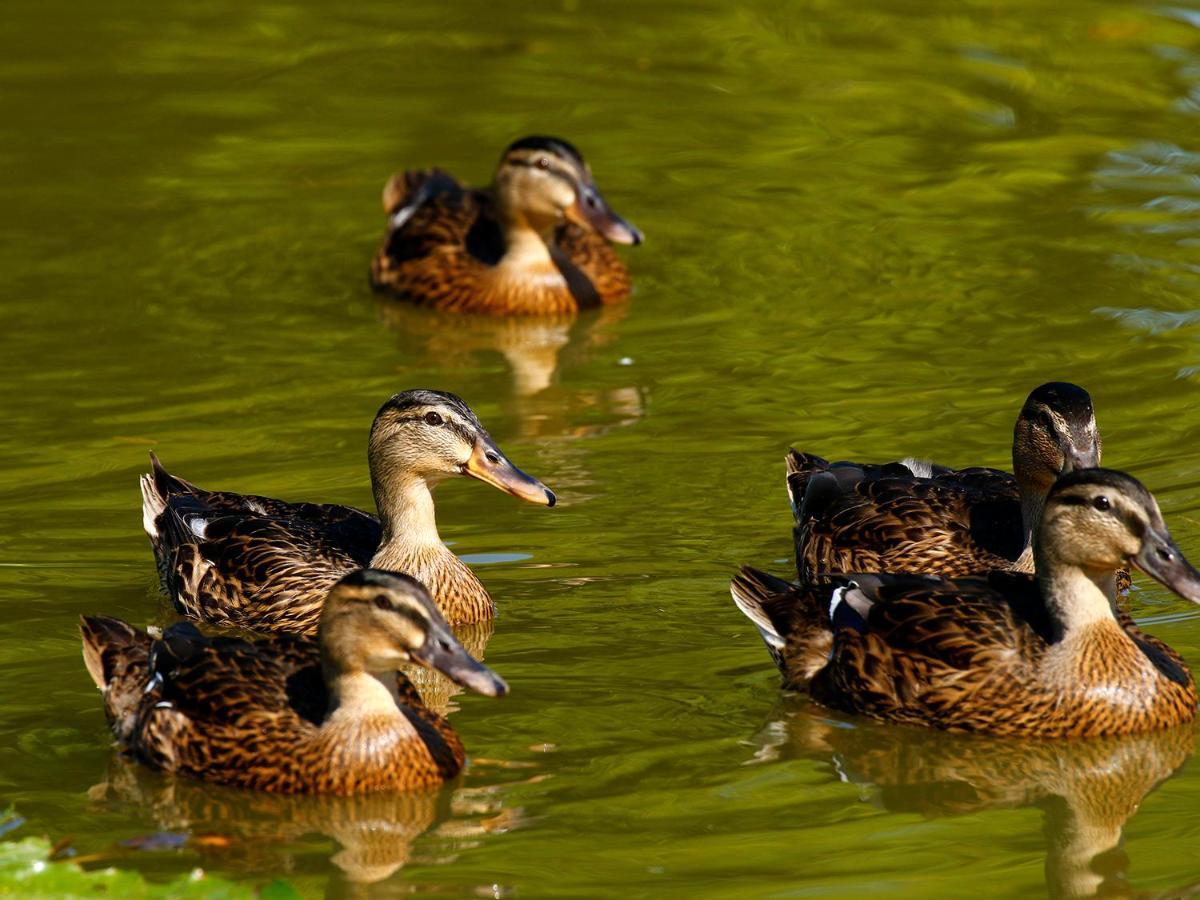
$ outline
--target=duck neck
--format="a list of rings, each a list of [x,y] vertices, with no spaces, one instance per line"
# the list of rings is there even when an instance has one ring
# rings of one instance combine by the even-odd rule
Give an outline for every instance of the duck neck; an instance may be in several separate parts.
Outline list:
[[[522,220],[509,220],[502,223],[506,248],[505,252],[499,263],[500,268],[508,270],[541,270],[557,273],[557,267],[552,259],[546,239],[534,228]]]
[[[406,564],[419,557],[449,552],[440,538],[437,528],[431,482],[425,477],[410,475],[395,481],[375,478],[374,493],[382,527],[382,539],[371,562],[372,567],[392,570],[407,571]]]
[[[1089,626],[1106,622],[1115,623],[1116,593],[1116,575],[1112,570],[1087,570],[1078,566],[1064,563],[1035,545],[1034,553],[1037,578],[1046,604],[1054,623],[1056,641],[1070,638],[1073,634],[1082,634]]]
[[[385,673],[374,673],[359,669],[348,670],[334,664],[326,657],[323,662],[328,700],[326,722],[341,722],[381,717],[405,719],[401,711],[395,672]]]
[[[1034,535],[1043,512],[1047,490],[1034,483],[1023,481],[1018,476],[1022,524],[1022,551],[1011,567],[1014,571],[1030,573],[1035,572]],[[1021,468],[1014,466],[1019,474]]]
[[[1034,532],[1041,519],[1045,503],[1045,492],[1040,490],[1036,486],[1022,485],[1020,493],[1022,525],[1023,548],[1031,557]]]

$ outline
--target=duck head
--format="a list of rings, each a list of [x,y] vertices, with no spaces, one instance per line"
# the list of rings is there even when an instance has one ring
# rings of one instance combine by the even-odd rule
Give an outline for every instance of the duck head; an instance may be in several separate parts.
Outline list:
[[[1052,382],[1040,386],[1029,395],[1019,415],[1014,429],[1013,456],[1014,473],[1023,491],[1044,496],[1060,476],[1071,471],[1100,466],[1101,443],[1090,395],[1080,386],[1063,382]]]
[[[637,245],[644,240],[641,232],[611,209],[598,190],[589,168],[578,151],[567,141],[554,137],[530,136],[516,141],[505,150],[495,175],[492,188],[499,216],[509,227],[528,228],[544,235],[567,220],[596,233],[613,243]]]
[[[1185,599],[1200,604],[1200,574],[1183,555],[1166,526],[1155,498],[1138,480],[1122,472],[1094,468],[1070,472],[1059,479],[1048,496],[1038,534],[1039,555],[1055,566],[1068,566],[1083,570],[1096,583],[1122,566],[1131,564]]]
[[[468,405],[454,394],[417,388],[396,394],[381,407],[375,418],[370,435],[369,456],[377,504],[383,509],[381,493],[392,483],[417,478],[432,486],[447,477],[469,476],[528,502],[553,507],[557,498],[544,484],[515,467],[498,447]]]
[[[500,677],[472,657],[458,641],[423,585],[407,575],[365,568],[349,574],[334,586],[324,604],[318,631],[326,668],[337,673],[365,672],[382,675],[393,672],[402,665],[412,662],[437,670],[459,684],[486,696],[497,697],[507,693],[507,685]]]

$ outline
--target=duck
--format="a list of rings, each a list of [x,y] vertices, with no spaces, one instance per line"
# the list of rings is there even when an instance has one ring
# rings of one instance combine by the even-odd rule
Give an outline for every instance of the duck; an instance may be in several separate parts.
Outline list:
[[[504,696],[508,685],[494,672],[474,659],[457,641],[423,584],[407,575],[366,569],[347,574],[334,585],[324,604],[316,640],[281,634],[256,641],[229,637],[206,637],[190,622],[174,624],[157,637],[116,618],[84,615],[80,622],[85,668],[103,695],[106,714],[118,747],[150,767],[228,786],[278,793],[354,794],[430,787],[456,777],[465,763],[463,744],[446,720],[427,709],[397,667],[410,661],[426,666],[487,697]]]
[[[443,544],[436,526],[433,490],[444,479],[459,476],[474,478],[530,503],[553,507],[557,497],[543,483],[516,468],[500,450],[469,406],[458,395],[416,388],[393,395],[379,409],[369,434],[368,459],[378,518],[351,506],[285,501],[262,496],[206,490],[169,473],[152,452],[150,472],[141,476],[144,528],[153,548],[163,586],[179,614],[203,623],[261,633],[315,634],[326,594],[344,574],[365,567],[398,571],[414,576],[431,592],[442,614],[455,626],[490,620],[495,614],[494,602],[474,572]]]
[[[913,458],[886,464],[835,462],[792,449],[787,458],[787,489],[793,513],[797,572],[801,581],[810,582],[826,576],[852,572],[884,572],[957,576],[982,574],[995,569],[1033,572],[1032,536],[1046,496],[1058,476],[1073,470],[1100,466],[1102,446],[1090,394],[1076,384],[1052,381],[1035,388],[1024,402],[1015,424],[1012,450],[1013,474],[986,467],[952,468]],[[1128,587],[1127,572],[1121,586]]]
[[[805,690],[820,705],[882,721],[1001,736],[1088,738],[1139,733],[1192,722],[1198,699],[1192,673],[1174,650],[1116,613],[1116,570],[1129,563],[1186,599],[1200,604],[1200,576],[1174,542],[1152,494],[1130,474],[1095,467],[1061,475],[1047,496],[1034,541],[1036,575],[998,570],[981,577],[948,578],[906,574],[853,574],[810,585],[790,583],[745,567],[730,586],[735,604],[756,625],[790,690]]]
[[[611,209],[597,188],[590,169],[578,150],[563,138],[530,136],[512,142],[502,155],[490,188],[472,190],[441,169],[396,172],[383,189],[383,207],[388,218],[385,238],[371,264],[371,283],[375,290],[444,311],[501,315],[559,315],[626,300],[631,292],[631,277],[611,244],[642,244],[643,233]]]

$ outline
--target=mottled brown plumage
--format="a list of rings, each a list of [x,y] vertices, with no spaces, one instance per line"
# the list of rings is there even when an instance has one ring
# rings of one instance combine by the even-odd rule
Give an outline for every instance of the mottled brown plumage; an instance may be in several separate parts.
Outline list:
[[[956,470],[915,460],[879,465],[836,462],[793,450],[787,458],[787,485],[794,515],[797,568],[801,581],[813,581],[827,575],[854,572],[886,572],[958,576],[984,573],[997,569],[1032,571],[1029,539],[1046,494],[1060,473],[1099,464],[1101,447],[1090,398],[1084,389],[1065,383],[1048,383],[1034,390],[1025,402],[1014,429],[1013,454],[1015,475],[981,466]]]
[[[1186,598],[1200,603],[1200,575],[1186,562],[1171,539],[1153,497],[1131,476],[1092,468],[1062,476],[1048,496],[1035,543],[1037,576],[996,571],[983,578],[943,578],[909,575],[850,575],[799,587],[751,570],[743,570],[731,586],[736,604],[758,626],[790,689],[807,689],[818,703],[887,721],[932,726],[948,730],[1047,737],[1089,737],[1134,733],[1192,721],[1196,710],[1196,691],[1191,673],[1173,650],[1116,613],[1116,570],[1129,560]]]
[[[372,262],[371,278],[374,288],[439,310],[507,315],[555,315],[627,299],[631,288],[629,274],[609,242],[640,244],[642,235],[609,208],[597,190],[589,168],[576,149],[562,139],[533,137],[514,142],[504,153],[491,188],[471,190],[440,169],[396,173],[385,186],[382,201],[390,222],[384,242]]]
[[[458,774],[465,758],[460,740],[444,719],[427,709],[397,666],[412,661],[435,668],[463,685],[494,697],[506,692],[505,684],[458,644],[424,587],[406,576],[363,569],[338,581],[323,607],[318,641],[281,635],[260,641],[206,637],[186,623],[169,628],[159,640],[121,621],[102,617],[84,617],[81,625],[87,669],[104,695],[106,713],[119,746],[149,766],[223,784],[275,792],[346,794],[415,788],[440,783]]]
[[[395,395],[379,411],[372,426],[368,456],[379,519],[354,508],[327,504],[295,503],[258,496],[205,490],[168,473],[152,454],[152,472],[142,477],[143,523],[155,552],[164,586],[180,613],[207,623],[262,632],[314,634],[324,598],[335,582],[348,572],[367,566],[410,573],[428,587],[444,615],[454,623],[479,622],[494,616],[494,602],[472,571],[444,545],[437,533],[431,490],[444,478],[467,474],[530,502],[553,506],[555,496],[542,484],[514,467],[501,452],[468,406],[456,395],[415,389]]]

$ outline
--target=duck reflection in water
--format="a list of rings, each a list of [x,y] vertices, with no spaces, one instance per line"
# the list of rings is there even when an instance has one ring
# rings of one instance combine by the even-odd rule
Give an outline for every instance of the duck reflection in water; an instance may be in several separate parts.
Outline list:
[[[303,840],[314,833],[332,838],[338,846],[328,857],[336,871],[328,894],[357,894],[356,888],[393,878],[406,864],[443,864],[455,860],[457,853],[489,835],[504,833],[524,825],[522,809],[507,806],[506,795],[512,783],[352,795],[285,795],[247,791],[199,782],[148,769],[120,755],[113,756],[106,778],[88,791],[89,799],[100,808],[138,821],[148,818],[166,836],[179,839],[171,845],[198,853],[203,865],[218,870],[290,873],[313,869],[310,857],[324,858],[326,853]],[[90,859],[109,862],[111,854],[97,854]],[[408,893],[413,885],[397,884]]]
[[[586,436],[608,428],[580,427],[573,422],[579,409],[597,409],[610,412],[618,424],[628,424],[641,418],[644,411],[641,391],[635,386],[604,389],[573,389],[564,404],[562,392],[554,390],[561,365],[584,362],[614,339],[613,326],[627,315],[626,307],[621,305],[575,314],[513,318],[472,315],[450,316],[382,297],[376,304],[381,321],[400,336],[404,356],[428,365],[449,368],[475,363],[478,354],[497,353],[504,357],[512,373],[513,396],[525,402],[519,404],[515,418],[520,424],[519,437],[554,435]]]
[[[789,758],[807,758],[829,763],[838,780],[870,789],[875,802],[890,812],[913,813],[932,818],[980,813],[991,809],[1042,808],[1046,841],[1045,876],[1049,895],[1056,898],[1081,898],[1135,895],[1126,878],[1130,862],[1121,846],[1124,827],[1150,792],[1181,769],[1194,752],[1196,732],[1193,724],[1156,732],[1112,738],[1072,741],[1001,739],[836,719],[800,697],[784,701],[775,718],[756,735],[756,763]]]

